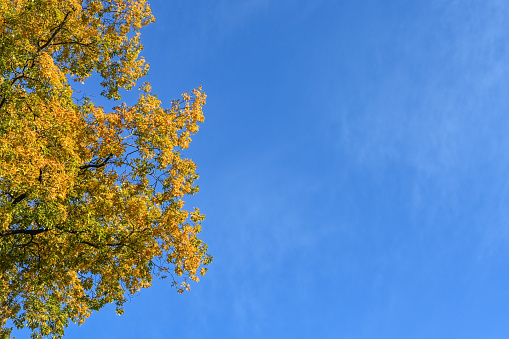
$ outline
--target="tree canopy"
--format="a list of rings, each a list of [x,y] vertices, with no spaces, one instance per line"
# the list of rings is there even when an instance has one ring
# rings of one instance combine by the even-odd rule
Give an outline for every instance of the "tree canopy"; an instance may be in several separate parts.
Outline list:
[[[150,285],[154,276],[169,277],[179,293],[189,288],[189,282],[204,274],[211,259],[206,246],[197,236],[204,216],[196,208],[190,212],[184,206],[184,195],[197,193],[195,164],[181,155],[203,120],[202,108],[207,97],[200,88],[184,94],[165,109],[146,81],[142,86],[136,103],[131,106],[122,101],[122,94],[135,88],[137,81],[147,73],[148,65],[141,56],[140,29],[155,20],[145,0],[0,0],[0,337],[9,338],[12,328],[29,327],[33,338],[51,337],[60,338],[70,321],[80,324],[93,312],[112,302],[120,315],[127,297]],[[111,110],[96,105],[90,97],[72,88],[73,81],[83,83],[93,75],[101,79],[101,94],[113,103]]]

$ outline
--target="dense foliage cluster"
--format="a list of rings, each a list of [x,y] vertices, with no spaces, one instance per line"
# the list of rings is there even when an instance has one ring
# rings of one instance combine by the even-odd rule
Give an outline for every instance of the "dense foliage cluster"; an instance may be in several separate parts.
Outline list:
[[[186,211],[182,197],[197,192],[195,165],[191,160],[183,158],[179,151],[188,147],[191,135],[198,131],[198,123],[203,121],[202,109],[206,97],[199,87],[164,109],[147,82],[141,87],[138,102],[131,106],[120,102],[122,90],[131,90],[149,68],[139,54],[141,49],[139,29],[154,20],[146,0],[0,0],[0,337],[8,338],[12,326],[31,328],[34,339],[44,336],[61,337],[69,321],[82,323],[91,313],[109,303],[115,303],[119,314],[128,296],[151,284],[154,275],[169,276],[179,292],[189,288],[188,279],[197,281],[211,259],[204,244],[197,236],[203,216],[198,209]],[[88,96],[77,97],[70,84],[74,81],[83,82],[93,74],[100,76],[103,96],[118,103],[109,111],[95,105]]]

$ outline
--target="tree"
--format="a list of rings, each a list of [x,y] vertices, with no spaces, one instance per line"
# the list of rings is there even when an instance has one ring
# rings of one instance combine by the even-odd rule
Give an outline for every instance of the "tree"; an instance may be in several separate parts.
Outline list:
[[[198,123],[203,121],[202,109],[206,97],[199,87],[164,109],[148,83],[143,84],[137,103],[131,105],[120,102],[121,94],[134,88],[138,79],[147,74],[148,66],[139,54],[142,49],[139,30],[154,20],[146,0],[0,0],[0,337],[9,338],[13,326],[32,329],[32,338],[61,338],[69,321],[81,324],[92,312],[114,302],[119,314],[123,313],[122,306],[129,296],[150,285],[154,276],[169,277],[179,293],[189,288],[189,280],[197,281],[211,261],[206,245],[197,237],[204,216],[196,209],[190,212],[184,208],[183,196],[197,193],[195,163],[181,156],[180,151],[188,147],[191,135],[198,131]],[[108,111],[94,104],[88,95],[81,95],[71,87],[72,80],[82,83],[95,73],[101,80],[101,94],[116,105]]]

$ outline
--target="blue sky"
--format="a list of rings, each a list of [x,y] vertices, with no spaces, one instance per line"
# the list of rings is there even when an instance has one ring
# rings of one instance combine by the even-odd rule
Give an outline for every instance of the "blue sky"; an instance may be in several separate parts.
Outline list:
[[[178,296],[167,281],[159,281],[127,303],[125,316],[117,317],[113,306],[92,315],[81,327],[71,326],[67,331],[67,338],[374,338],[505,338],[509,337],[509,97],[509,5],[506,1],[490,0],[337,1],[269,0],[150,0],[157,21],[142,31],[145,57],[152,66],[147,79],[166,106],[182,92],[202,85],[208,97],[205,113],[206,119],[187,153],[198,164],[200,193],[189,200],[190,206],[197,206],[207,215],[202,234],[215,258],[206,276],[187,293]]]

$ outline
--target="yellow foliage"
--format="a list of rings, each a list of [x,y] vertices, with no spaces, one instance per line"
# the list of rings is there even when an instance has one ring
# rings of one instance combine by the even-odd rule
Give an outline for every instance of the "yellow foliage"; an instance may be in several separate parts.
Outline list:
[[[120,103],[109,111],[95,105],[89,97],[78,98],[68,81],[83,82],[94,73],[101,77],[102,93],[108,99],[121,100],[120,89],[131,90],[148,71],[148,66],[139,54],[141,49],[139,29],[155,20],[145,0],[0,0],[0,337],[9,338],[9,323],[18,328],[30,327],[33,338],[61,338],[69,321],[81,324],[91,313],[109,303],[115,303],[119,315],[128,295],[150,286],[153,278],[161,273],[173,277],[172,285],[180,292],[191,289],[188,280],[198,281],[198,274],[204,275],[211,260],[206,246],[198,237],[204,217],[197,209],[189,213],[184,207],[183,196],[198,192],[196,166],[192,161],[181,157],[180,151],[186,149],[203,118],[202,108],[207,98],[200,87],[185,93],[168,108],[164,109],[148,83],[141,87],[138,102],[133,105]]]

